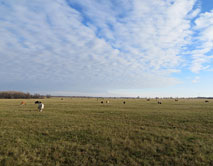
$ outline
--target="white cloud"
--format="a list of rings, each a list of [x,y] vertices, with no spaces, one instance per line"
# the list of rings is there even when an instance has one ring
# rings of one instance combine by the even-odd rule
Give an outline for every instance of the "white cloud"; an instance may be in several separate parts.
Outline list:
[[[47,89],[49,84],[56,84],[54,88],[59,90],[99,89],[135,88],[159,87],[177,84],[179,81],[171,76],[173,73],[181,71],[181,66],[189,60],[183,56],[185,53],[184,47],[190,45],[193,37],[193,31],[200,31],[199,35],[195,41],[204,41],[198,50],[192,52],[192,58],[191,71],[198,72],[207,67],[202,65],[210,60],[211,56],[204,55],[210,50],[210,45],[212,38],[208,34],[212,33],[211,23],[212,13],[206,13],[201,15],[196,21],[196,26],[193,30],[191,19],[198,17],[200,9],[193,9],[196,0],[177,0],[159,1],[141,0],[125,1],[121,0],[113,1],[75,0],[48,0],[26,1],[28,0],[19,1],[7,0],[5,4],[0,6],[1,13],[0,20],[0,34],[1,38],[0,45],[0,76],[5,82],[25,81],[31,83],[35,86],[38,81],[43,82]]]
[[[213,53],[212,55],[213,47],[213,11],[209,12],[207,12],[202,14],[195,20],[195,24],[196,24],[194,28],[197,32],[197,37],[195,37],[195,44],[197,45],[193,51],[192,52],[192,63],[190,68],[192,72],[198,73],[202,70],[205,70],[209,68],[213,58]]]
[[[192,81],[192,83],[198,83],[200,81],[200,77],[198,76],[196,76]]]

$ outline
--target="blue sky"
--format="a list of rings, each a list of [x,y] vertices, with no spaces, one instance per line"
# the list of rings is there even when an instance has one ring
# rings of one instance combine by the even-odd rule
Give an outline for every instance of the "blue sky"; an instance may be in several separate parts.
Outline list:
[[[160,0],[156,1],[144,0],[37,0],[30,1],[26,0],[0,0],[0,79],[0,91],[7,90],[16,90],[35,93],[58,95],[116,96],[167,97],[167,96],[178,97],[213,96],[213,0]]]

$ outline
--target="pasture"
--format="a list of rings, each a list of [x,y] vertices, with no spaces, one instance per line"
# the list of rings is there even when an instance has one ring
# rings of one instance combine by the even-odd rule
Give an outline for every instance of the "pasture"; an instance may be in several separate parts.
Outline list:
[[[97,166],[145,166],[162,165],[166,166],[177,165],[184,166],[209,165],[213,165],[213,99],[206,103],[205,100],[191,99],[182,99],[175,101],[170,99],[160,100],[163,103],[159,105],[155,99],[148,101],[144,99],[125,99],[126,103],[123,104],[124,99],[105,99],[111,102],[101,104],[101,100],[94,98],[89,99],[83,98],[64,98],[62,101],[60,98],[40,99],[45,105],[44,112],[38,112],[37,105],[34,104],[35,100],[31,99],[26,99],[26,105],[20,105],[22,100],[16,99],[0,99],[0,165],[41,166]]]

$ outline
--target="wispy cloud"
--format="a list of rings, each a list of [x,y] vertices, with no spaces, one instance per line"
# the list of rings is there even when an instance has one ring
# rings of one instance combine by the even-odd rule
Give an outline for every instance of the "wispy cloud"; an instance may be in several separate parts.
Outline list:
[[[196,76],[192,81],[192,83],[196,83],[200,81],[200,77],[198,76]]]
[[[205,70],[209,68],[213,58],[213,10],[210,12],[202,13],[199,18],[198,17],[195,21],[195,26],[193,27],[196,33],[196,36],[194,37],[194,41],[196,45],[194,50],[192,52],[192,64],[190,68],[192,72],[198,73],[199,72],[202,70]]]
[[[160,87],[175,84],[179,82],[172,74],[181,71],[182,66],[186,65],[193,72],[198,72],[207,68],[206,64],[211,61],[212,56],[208,54],[212,49],[211,45],[212,39],[212,18],[213,12],[201,14],[199,8],[195,8],[196,0],[175,0],[161,1],[139,0],[126,1],[118,0],[114,1],[76,0],[46,0],[28,1],[0,0],[0,34],[1,38],[0,43],[0,76],[3,80],[0,85],[15,85],[18,80],[21,88],[27,87],[20,85],[30,84],[38,88],[43,85],[43,88],[61,90],[85,90],[135,88]],[[186,57],[186,51],[189,46],[193,46],[195,50],[187,50],[192,55],[190,58]],[[196,19],[195,24],[192,23]],[[52,83],[52,87],[48,86]]]

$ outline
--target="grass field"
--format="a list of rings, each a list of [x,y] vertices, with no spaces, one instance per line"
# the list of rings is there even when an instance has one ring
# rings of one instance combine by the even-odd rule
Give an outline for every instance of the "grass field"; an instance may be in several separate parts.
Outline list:
[[[65,98],[62,100],[59,98],[41,99],[45,106],[44,112],[38,112],[33,99],[25,100],[28,104],[24,106],[18,106],[22,100],[4,99],[0,99],[0,165],[5,165],[10,166],[14,165],[27,166],[59,166],[63,165],[76,166],[144,166],[160,165],[165,166],[176,165],[178,166],[213,165],[213,100],[206,104],[203,100],[193,99],[183,99],[176,102],[173,100],[161,100],[163,104],[157,104],[156,100],[147,101],[143,99],[125,99],[126,104],[123,104],[121,99],[111,99],[109,104],[102,104],[97,99]]]

